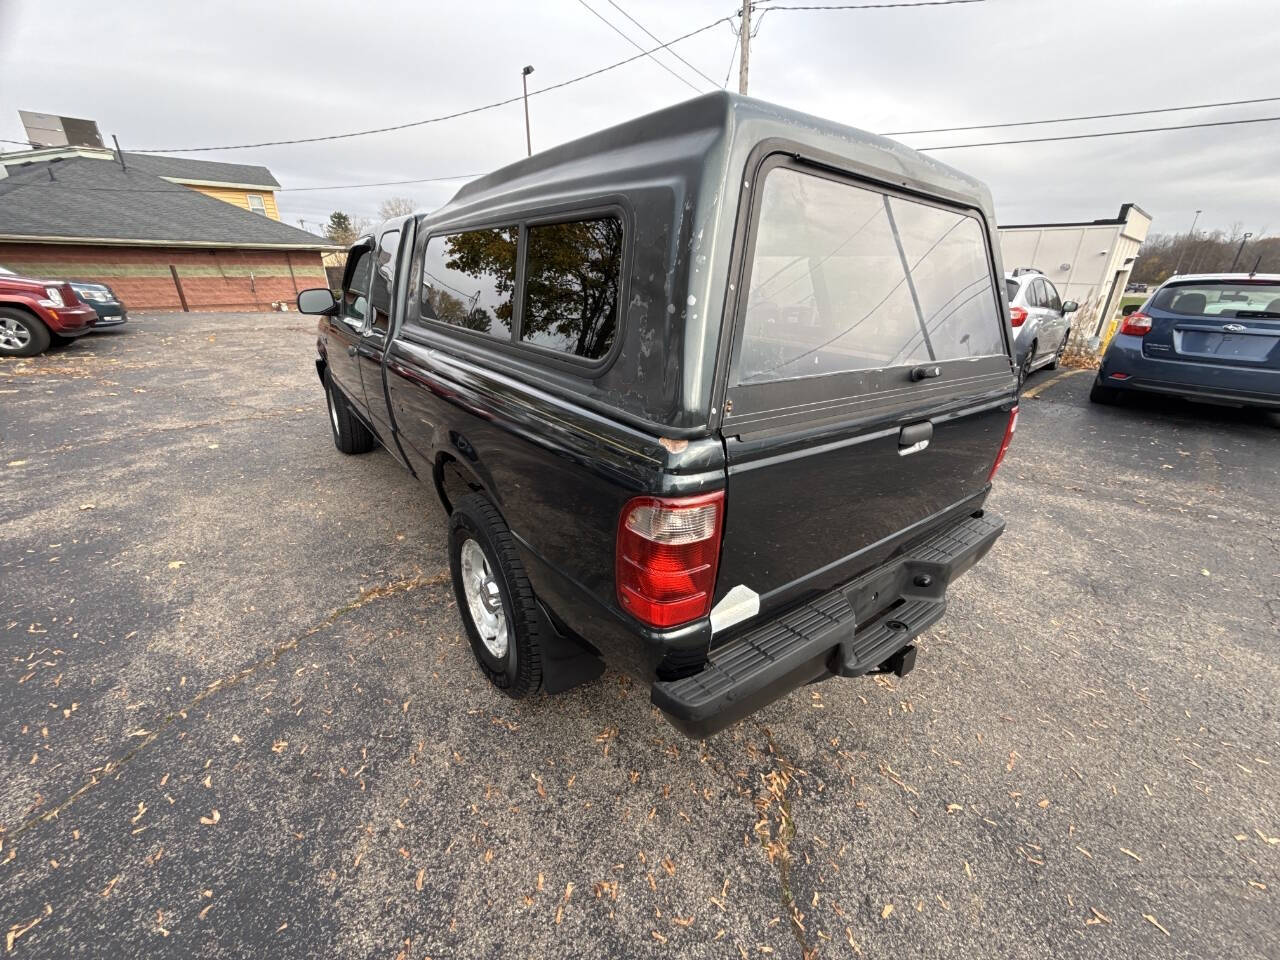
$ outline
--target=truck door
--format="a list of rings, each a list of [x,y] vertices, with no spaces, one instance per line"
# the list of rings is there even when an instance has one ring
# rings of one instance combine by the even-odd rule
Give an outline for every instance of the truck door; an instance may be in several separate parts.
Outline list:
[[[915,197],[780,158],[769,161],[751,190],[751,225],[743,257],[722,429],[728,466],[725,523],[716,598],[739,584],[759,594],[761,614],[846,582],[926,533],[979,508],[1014,410],[1014,380],[989,228],[979,212]]]
[[[370,284],[373,262],[373,252],[367,242],[351,248],[345,269],[340,307],[338,315],[328,317],[324,328],[325,332],[327,369],[330,377],[363,416],[365,408],[365,396],[357,359],[357,345],[361,339],[368,317]]]
[[[412,245],[412,220],[403,225],[409,228],[406,232],[398,222],[386,229],[378,236],[376,248],[372,251],[373,267],[370,288],[368,321],[356,345],[357,362],[363,386],[365,404],[371,424],[391,453],[403,462],[403,458],[393,441],[393,429],[382,372],[385,349],[397,315],[403,307],[398,301],[396,279],[399,264],[402,233],[408,233],[408,244]]]

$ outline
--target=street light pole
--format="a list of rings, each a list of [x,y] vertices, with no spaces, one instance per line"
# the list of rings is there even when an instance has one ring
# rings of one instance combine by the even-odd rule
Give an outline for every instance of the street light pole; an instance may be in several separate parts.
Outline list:
[[[1193,218],[1192,224],[1188,234],[1188,241],[1192,240],[1198,218],[1202,211],[1197,209]],[[1178,260],[1173,271],[1173,275],[1177,275],[1185,252],[1186,245],[1184,244],[1179,254]]]
[[[1231,273],[1235,272],[1236,267],[1244,248],[1247,243],[1248,239],[1252,236],[1251,232],[1244,233],[1239,247],[1228,272]]]
[[[522,70],[522,80],[526,135],[527,155],[531,156],[532,152],[528,105],[527,76],[534,72],[533,66],[527,65]]]

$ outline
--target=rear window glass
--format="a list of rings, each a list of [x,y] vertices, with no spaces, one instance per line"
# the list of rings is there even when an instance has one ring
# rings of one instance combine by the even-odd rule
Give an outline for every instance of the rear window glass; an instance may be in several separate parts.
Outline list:
[[[1001,324],[983,230],[975,217],[786,168],[776,168],[766,175],[751,271],[738,373],[739,383],[753,383],[1004,353]]]
[[[499,337],[510,338],[513,308],[513,294],[517,255],[518,227],[501,227],[430,238],[425,251],[421,308],[424,317]]]
[[[1153,309],[1190,316],[1230,316],[1264,314],[1280,316],[1280,283],[1267,283],[1202,282],[1165,287],[1156,294],[1151,305]]]
[[[586,359],[601,359],[607,355],[614,341],[618,317],[622,243],[622,224],[616,216],[571,222],[530,226],[527,231],[528,243],[524,304],[520,333],[521,341]]]

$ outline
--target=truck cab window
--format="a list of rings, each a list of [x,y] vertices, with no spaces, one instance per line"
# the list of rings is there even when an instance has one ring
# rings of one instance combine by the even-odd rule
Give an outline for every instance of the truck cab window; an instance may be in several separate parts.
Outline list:
[[[362,248],[353,254],[355,258],[354,266],[349,269],[349,279],[347,287],[343,292],[342,317],[350,325],[358,328],[363,325],[368,309],[373,260],[373,253],[367,248]]]
[[[372,308],[371,331],[385,337],[390,327],[397,251],[401,232],[396,229],[384,232],[380,237],[376,254],[376,264],[373,272],[370,299]]]
[[[614,216],[594,219],[529,227],[524,306],[520,334],[521,341],[594,361],[606,357],[614,341],[618,318],[623,224]]]
[[[423,317],[506,339],[512,335],[513,299],[519,229],[515,227],[500,227],[434,237],[429,240],[424,256],[421,308]]]

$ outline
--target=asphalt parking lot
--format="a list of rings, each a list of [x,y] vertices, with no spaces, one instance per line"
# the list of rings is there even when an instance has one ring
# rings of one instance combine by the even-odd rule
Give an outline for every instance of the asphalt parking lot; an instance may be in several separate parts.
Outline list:
[[[0,938],[14,957],[948,957],[1275,957],[1280,937],[1280,718],[1280,527],[1275,516],[1280,427],[1264,416],[1168,403],[1104,409],[1086,403],[1090,374],[1036,374],[991,504],[1009,523],[991,555],[956,585],[947,617],[922,639],[918,668],[906,679],[836,681],[802,690],[705,743],[683,739],[650,707],[646,688],[615,673],[560,697],[513,702],[490,690],[473,665],[448,585],[443,515],[433,495],[382,453],[347,458],[334,451],[313,364],[313,323],[291,314],[152,316],[30,361],[0,361],[0,742]]]

